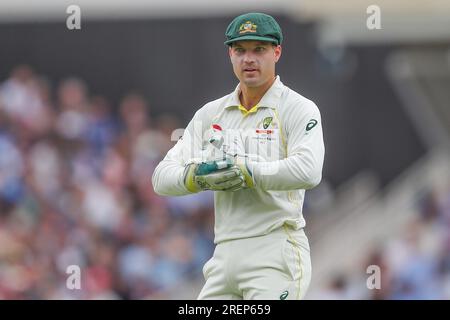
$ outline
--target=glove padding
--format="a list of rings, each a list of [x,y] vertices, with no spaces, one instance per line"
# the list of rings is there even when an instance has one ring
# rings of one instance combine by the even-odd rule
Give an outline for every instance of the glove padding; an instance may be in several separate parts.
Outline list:
[[[215,160],[199,163],[191,163],[186,166],[184,176],[184,181],[187,189],[191,192],[195,193],[203,190],[224,191],[235,191],[241,189],[244,183],[245,179],[240,168],[237,166],[232,158],[224,158],[226,159]]]
[[[245,188],[254,188],[255,186],[255,182],[252,171],[251,166],[252,168],[252,163],[248,157],[246,156],[235,155],[233,158],[233,164],[239,168],[244,179],[244,183],[242,187]]]
[[[219,150],[225,159],[240,169],[244,180],[243,188],[253,188],[256,186],[252,171],[254,160],[258,160],[258,156],[253,160],[254,156],[246,154],[245,150],[245,146],[241,130],[230,129],[228,130],[224,130],[220,132],[216,132],[211,138],[209,142]]]
[[[199,175],[195,176],[195,181],[198,186],[203,190],[224,191],[235,191],[241,189],[245,179],[244,178],[241,171],[238,167],[234,166],[228,169],[224,169],[205,175]]]

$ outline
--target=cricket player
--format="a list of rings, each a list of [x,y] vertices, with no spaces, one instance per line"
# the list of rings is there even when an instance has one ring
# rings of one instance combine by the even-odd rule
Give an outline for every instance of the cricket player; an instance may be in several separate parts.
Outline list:
[[[311,267],[309,243],[304,231],[305,223],[302,212],[305,191],[318,185],[321,180],[324,155],[324,146],[320,113],[315,103],[285,86],[275,72],[275,66],[281,56],[283,36],[280,26],[271,16],[260,13],[248,13],[237,17],[231,22],[226,31],[226,43],[233,70],[240,83],[232,93],[206,104],[197,111],[180,139],[157,166],[151,179],[156,193],[167,196],[185,195],[208,190],[214,190],[215,216],[215,250],[213,256],[203,267],[203,274],[206,281],[197,299],[303,299],[311,279]]]

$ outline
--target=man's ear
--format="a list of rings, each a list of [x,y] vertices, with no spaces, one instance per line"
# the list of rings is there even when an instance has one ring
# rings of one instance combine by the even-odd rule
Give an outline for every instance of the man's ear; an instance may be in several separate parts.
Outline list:
[[[228,51],[230,58],[232,54],[232,46],[228,46]]]
[[[278,46],[274,47],[275,58],[275,62],[279,62],[278,61],[280,58],[282,53],[282,49],[281,45],[276,45]]]

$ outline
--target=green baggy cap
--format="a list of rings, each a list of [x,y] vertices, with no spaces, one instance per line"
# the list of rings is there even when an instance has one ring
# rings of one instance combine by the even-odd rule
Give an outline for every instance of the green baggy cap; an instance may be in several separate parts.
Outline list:
[[[229,45],[236,41],[247,40],[255,40],[272,42],[278,45],[282,43],[283,38],[281,29],[279,25],[272,16],[261,13],[246,13],[235,18],[229,25],[225,33],[226,39],[227,39],[223,44]]]

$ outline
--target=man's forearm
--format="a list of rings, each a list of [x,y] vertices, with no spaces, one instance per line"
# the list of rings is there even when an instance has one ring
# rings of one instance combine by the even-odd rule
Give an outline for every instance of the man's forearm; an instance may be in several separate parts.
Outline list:
[[[163,196],[178,196],[192,194],[186,188],[183,179],[184,167],[177,163],[170,160],[162,160],[155,169],[152,177],[152,181],[153,187],[156,193]]]
[[[307,156],[298,154],[296,154],[282,160],[267,162],[254,162],[252,166],[252,170],[257,187],[258,187],[264,190],[284,190],[311,189],[320,183],[322,176],[322,159],[315,159],[312,154]]]

